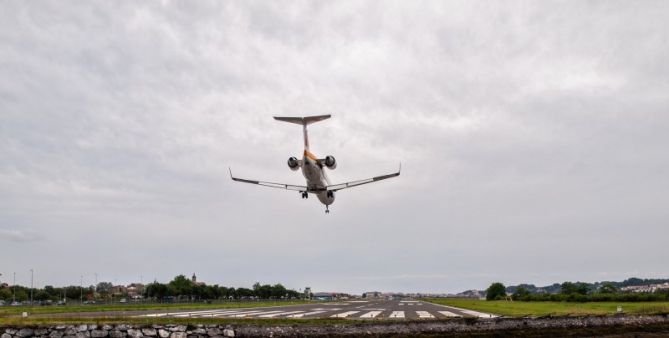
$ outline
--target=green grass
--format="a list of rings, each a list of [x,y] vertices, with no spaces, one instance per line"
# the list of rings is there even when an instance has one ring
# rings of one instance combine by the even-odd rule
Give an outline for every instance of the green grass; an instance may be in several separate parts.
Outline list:
[[[460,299],[429,298],[423,300],[428,302],[467,309],[512,317],[520,317],[529,316],[533,317],[544,316],[572,316],[595,315],[608,315],[615,314],[619,305],[625,314],[665,314],[669,313],[669,302],[587,302],[583,303],[569,302],[533,302],[511,301],[488,301],[482,300]]]
[[[59,306],[55,305],[47,306],[21,306],[17,307],[9,306],[0,307],[0,318],[21,315],[22,311],[37,315],[69,313],[96,312],[111,312],[136,311],[151,310],[155,311],[166,310],[200,310],[213,309],[236,308],[247,308],[277,306],[294,305],[309,303],[312,301],[304,300],[294,300],[292,301],[261,301],[239,302],[225,302],[208,304],[204,303],[176,303],[154,304],[117,304],[89,305]]]

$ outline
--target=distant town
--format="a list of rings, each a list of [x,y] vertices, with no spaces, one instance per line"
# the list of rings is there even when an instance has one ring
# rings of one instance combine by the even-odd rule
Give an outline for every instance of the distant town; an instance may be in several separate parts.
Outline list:
[[[118,303],[151,301],[152,302],[171,302],[218,301],[273,299],[277,300],[308,299],[322,301],[360,299],[446,298],[460,298],[485,299],[490,290],[469,290],[458,293],[413,293],[370,291],[357,295],[343,292],[329,291],[314,291],[308,286],[298,291],[287,289],[279,283],[273,285],[256,283],[250,288],[235,288],[208,284],[198,280],[196,274],[188,278],[183,275],[176,276],[173,280],[165,284],[155,281],[149,284],[139,283],[131,283],[127,285],[114,285],[108,282],[100,282],[96,285],[55,287],[48,285],[41,288],[33,288],[5,283],[0,283],[0,306],[13,305],[39,304],[44,305],[74,303]],[[620,282],[597,282],[593,283],[567,282],[540,287],[530,284],[521,284],[503,288],[502,294],[508,297],[521,293],[529,295],[549,295],[564,292],[566,287],[572,287],[576,290],[583,290],[582,294],[593,293],[609,290],[620,294],[638,294],[664,292],[669,292],[669,279],[648,279],[630,278]]]

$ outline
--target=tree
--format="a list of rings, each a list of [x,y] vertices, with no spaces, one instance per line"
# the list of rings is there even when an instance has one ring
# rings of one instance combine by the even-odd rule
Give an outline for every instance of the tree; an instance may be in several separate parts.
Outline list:
[[[187,278],[183,275],[178,275],[168,284],[171,295],[176,296],[188,296],[192,295],[193,291],[193,284],[191,280]]]
[[[99,282],[96,287],[96,292],[100,294],[103,298],[110,294],[111,290],[113,286],[112,283],[108,282]]]
[[[513,300],[523,300],[527,299],[528,296],[529,298],[530,293],[525,287],[521,286],[519,286],[513,294],[512,297]]]
[[[585,295],[588,293],[589,287],[588,289],[588,284],[580,282],[575,283],[569,282],[564,282],[561,286],[560,293],[567,295],[574,294],[578,294]]]
[[[506,289],[505,287],[502,283],[496,282],[494,283],[493,283],[487,288],[486,293],[486,300],[493,300],[502,299],[506,297]]]
[[[609,282],[606,282],[602,284],[598,291],[601,294],[614,294],[618,292],[618,290],[613,284]]]
[[[155,282],[152,283],[147,285],[147,289],[146,290],[148,297],[151,297],[160,300],[169,295],[169,289],[167,285]]]

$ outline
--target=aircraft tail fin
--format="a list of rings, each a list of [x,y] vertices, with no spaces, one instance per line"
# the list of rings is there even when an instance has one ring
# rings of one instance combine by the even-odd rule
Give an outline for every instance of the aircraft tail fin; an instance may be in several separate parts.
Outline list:
[[[274,117],[275,120],[291,123],[302,125],[303,127],[304,142],[305,150],[309,149],[308,135],[307,130],[307,125],[327,119],[331,117],[329,113],[328,115],[324,115],[301,117]]]

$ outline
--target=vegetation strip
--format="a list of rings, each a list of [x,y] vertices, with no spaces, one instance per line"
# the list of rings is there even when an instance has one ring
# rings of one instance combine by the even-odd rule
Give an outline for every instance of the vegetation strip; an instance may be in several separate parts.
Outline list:
[[[609,315],[618,313],[618,307],[625,314],[647,315],[658,314],[669,314],[669,302],[532,302],[499,300],[495,301],[490,301],[467,299],[441,298],[427,298],[422,300],[424,301],[442,305],[450,306],[512,317],[570,316],[599,315]]]
[[[177,303],[155,304],[119,304],[97,305],[55,306],[31,306],[11,307],[7,306],[0,308],[0,318],[5,316],[20,315],[24,312],[31,314],[48,314],[71,313],[96,312],[113,312],[136,311],[163,311],[195,310],[216,309],[241,308],[249,308],[279,306],[307,304],[313,302],[308,300],[287,300],[285,301],[239,301],[208,303]]]

